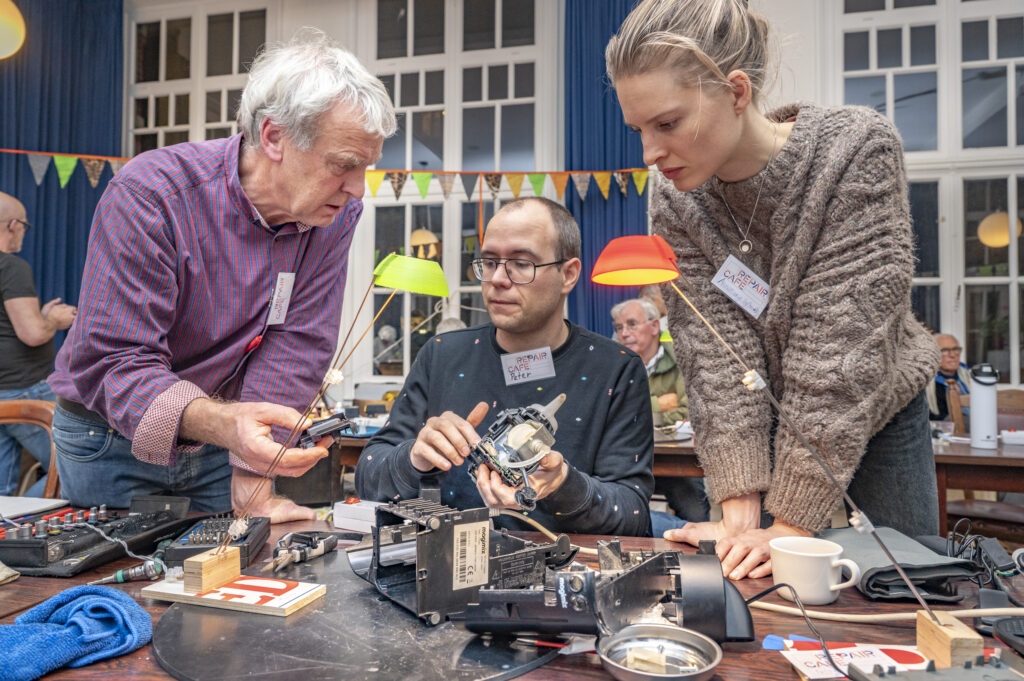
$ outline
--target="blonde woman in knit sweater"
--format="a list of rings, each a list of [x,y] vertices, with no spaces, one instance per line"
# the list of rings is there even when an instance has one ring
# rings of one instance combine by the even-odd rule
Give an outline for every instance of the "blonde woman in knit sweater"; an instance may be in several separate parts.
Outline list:
[[[695,304],[751,368],[762,374],[785,409],[874,523],[914,535],[938,532],[937,493],[923,388],[934,375],[940,357],[933,339],[911,314],[910,293],[914,254],[900,137],[889,121],[868,108],[792,105],[763,115],[756,106],[766,78],[767,24],[740,0],[645,0],[632,11],[606,49],[607,67],[628,125],[642,136],[645,163],[661,170],[652,192],[653,230],[667,239],[678,256],[678,266],[693,287]],[[666,291],[670,322],[710,498],[722,504],[723,521],[691,524],[665,533],[668,539],[695,544],[702,539],[716,539],[725,574],[734,579],[767,576],[771,571],[767,542],[775,536],[808,535],[825,527],[841,498],[819,466],[785,425],[779,424],[763,392],[749,392],[741,383],[742,369],[672,291]],[[712,282],[730,255],[765,284],[765,308],[756,314],[745,311]]]

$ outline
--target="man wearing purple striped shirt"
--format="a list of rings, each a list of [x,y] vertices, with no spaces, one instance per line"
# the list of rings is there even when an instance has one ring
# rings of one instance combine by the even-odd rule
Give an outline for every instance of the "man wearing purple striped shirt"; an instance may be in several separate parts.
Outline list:
[[[384,138],[396,131],[396,117],[386,88],[353,57],[318,32],[309,32],[284,45],[270,47],[255,60],[238,111],[240,136],[168,147],[136,156],[109,184],[94,215],[77,320],[59,354],[50,384],[59,398],[53,426],[62,493],[76,505],[126,507],[133,495],[168,493],[191,497],[193,510],[222,511],[243,506],[278,452],[282,440],[316,392],[336,348],[349,243],[362,210],[365,168],[379,159]],[[312,511],[266,491],[251,508],[252,515],[267,515],[275,522],[312,517]],[[327,454],[326,439],[312,449],[288,449],[275,473],[299,476]]]

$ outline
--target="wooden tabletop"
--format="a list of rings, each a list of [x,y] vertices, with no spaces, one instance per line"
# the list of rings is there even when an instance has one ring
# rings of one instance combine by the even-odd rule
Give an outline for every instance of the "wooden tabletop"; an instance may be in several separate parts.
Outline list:
[[[755,610],[753,614],[757,642],[724,645],[725,654],[716,678],[724,680],[792,680],[798,677],[779,652],[761,650],[761,642],[767,634],[786,636],[793,634],[810,635],[802,619]],[[92,580],[133,564],[133,560],[125,559],[69,579],[23,577],[0,588],[0,624],[11,624],[16,614],[63,590]],[[151,648],[147,645],[131,654],[81,668],[56,671],[44,678],[106,681],[110,679],[149,680],[172,678],[159,667]],[[879,626],[817,622],[818,627],[827,640],[903,644],[913,644],[916,638],[913,623]],[[528,681],[567,681],[581,679],[609,679],[596,655],[561,656],[553,662],[522,677]],[[854,589],[846,589],[838,601],[825,609],[841,612],[876,613],[915,610],[913,603],[869,602]],[[271,545],[285,532],[310,529],[331,530],[326,522],[307,522],[274,525],[269,541],[259,556],[260,563],[269,558]],[[134,597],[155,619],[167,609],[167,604],[140,598],[139,592],[149,582],[135,582],[117,587]],[[625,538],[622,545],[628,549],[693,549],[657,539]],[[743,595],[749,597],[770,586],[771,579],[742,580],[736,584]],[[960,584],[961,591],[967,594],[963,607],[976,606],[976,592],[973,584]],[[595,547],[599,536],[576,536],[573,540],[583,546]],[[253,645],[273,645],[273,638],[268,634],[267,642],[253,641]],[[773,594],[765,599],[770,602],[786,603]],[[529,535],[540,542],[539,535]]]

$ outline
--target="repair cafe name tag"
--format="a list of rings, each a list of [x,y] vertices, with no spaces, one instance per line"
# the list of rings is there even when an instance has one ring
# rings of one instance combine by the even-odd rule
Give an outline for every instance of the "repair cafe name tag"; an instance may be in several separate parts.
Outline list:
[[[508,386],[555,376],[552,353],[549,346],[516,353],[501,354],[501,361],[506,385]]]
[[[296,273],[288,272],[279,272],[277,281],[271,301],[267,325],[278,325],[283,324],[286,318],[295,281]]]
[[[759,318],[768,303],[770,290],[769,285],[747,267],[733,255],[729,256],[712,279],[712,283],[724,293],[731,300],[756,319]]]

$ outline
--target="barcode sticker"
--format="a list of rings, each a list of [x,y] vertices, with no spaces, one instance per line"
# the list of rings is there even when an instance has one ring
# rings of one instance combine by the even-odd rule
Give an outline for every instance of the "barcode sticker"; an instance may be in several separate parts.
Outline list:
[[[454,527],[454,533],[453,590],[482,586],[487,584],[488,578],[489,544],[489,529],[487,520],[475,523],[469,523]]]

